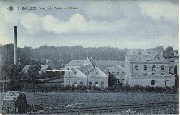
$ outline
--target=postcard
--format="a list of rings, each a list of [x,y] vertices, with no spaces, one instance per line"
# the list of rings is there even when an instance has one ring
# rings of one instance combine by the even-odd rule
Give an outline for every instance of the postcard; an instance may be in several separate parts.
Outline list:
[[[179,11],[179,0],[115,0],[114,1],[108,0],[67,0],[69,1],[62,0],[15,0],[0,0],[0,96],[0,113],[5,114],[179,114]]]

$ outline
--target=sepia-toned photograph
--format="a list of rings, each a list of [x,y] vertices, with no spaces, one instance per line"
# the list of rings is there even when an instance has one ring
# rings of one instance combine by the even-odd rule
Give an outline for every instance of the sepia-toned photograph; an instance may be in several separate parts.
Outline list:
[[[130,114],[179,114],[179,0],[0,0],[0,114],[46,114],[85,115]]]

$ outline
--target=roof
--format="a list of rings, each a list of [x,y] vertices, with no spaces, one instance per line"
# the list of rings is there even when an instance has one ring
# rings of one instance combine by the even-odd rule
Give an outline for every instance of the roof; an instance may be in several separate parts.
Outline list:
[[[125,57],[125,59],[130,61],[139,62],[167,62],[165,63],[169,62],[164,58],[162,54],[154,51],[152,52],[145,50],[141,52],[136,53],[138,52],[128,53]]]
[[[99,60],[96,62],[96,66],[99,67],[100,70],[103,71],[108,67],[112,67],[116,65],[121,65],[119,66],[125,67],[125,61],[111,60]]]
[[[123,67],[119,65],[115,65],[115,66],[112,67],[114,68],[118,68],[122,70],[127,73],[129,72]]]
[[[85,60],[73,60],[71,61],[67,64],[65,65],[70,66],[82,66],[84,64]]]
[[[80,68],[79,69],[81,72],[86,73],[92,69],[95,68],[91,65],[86,65],[84,66],[83,66]]]
[[[48,69],[49,65],[41,65],[41,70],[39,71],[46,71]],[[22,72],[26,73],[31,65],[25,65],[23,69],[22,68]]]
[[[86,75],[79,70],[74,68],[71,70],[71,71],[66,74],[65,73],[65,77],[76,78],[86,78]]]
[[[92,56],[89,60],[91,63],[94,68],[96,65],[96,61],[92,59]]]
[[[39,71],[46,71],[48,69],[49,65],[41,65],[41,70]]]
[[[22,72],[27,72],[30,66],[31,65],[25,65],[23,69],[22,68]]]
[[[17,91],[8,91],[4,98],[2,99],[5,100],[13,100],[19,96],[19,92]]]
[[[100,77],[104,78],[109,77],[97,67],[96,67],[89,73],[88,77]]]

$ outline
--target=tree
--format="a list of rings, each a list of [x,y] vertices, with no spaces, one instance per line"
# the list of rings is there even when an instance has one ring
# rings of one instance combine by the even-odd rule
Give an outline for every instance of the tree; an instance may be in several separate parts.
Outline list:
[[[28,79],[31,84],[32,84],[32,88],[34,89],[34,85],[35,79],[37,79],[39,76],[39,72],[41,68],[42,67],[38,64],[34,65],[31,65],[28,70]]]
[[[114,75],[109,72],[108,73],[108,86],[110,87],[114,86],[117,80],[117,79]]]
[[[173,47],[172,46],[168,46],[165,50],[164,53],[164,57],[167,58],[173,57],[174,55]]]
[[[20,90],[21,89],[20,85],[20,81],[21,77],[20,79],[21,68],[20,65],[16,65],[10,64],[7,69],[8,71],[7,70],[7,75],[9,78],[11,82],[10,83],[10,89],[13,90]]]

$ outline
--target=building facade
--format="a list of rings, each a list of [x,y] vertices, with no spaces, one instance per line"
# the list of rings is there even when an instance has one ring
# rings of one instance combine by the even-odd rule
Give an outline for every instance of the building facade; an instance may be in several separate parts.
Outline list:
[[[163,48],[159,47],[142,51],[132,51],[127,54],[125,58],[125,68],[127,71],[128,76],[127,80],[127,84],[128,84],[131,86],[139,85],[142,86],[150,86],[157,87],[155,86],[162,87],[167,87],[165,86],[173,87],[175,83],[175,78],[173,75],[169,74],[169,67],[170,63],[163,57]]]
[[[110,73],[109,72],[117,78],[117,83],[120,83],[125,84],[127,79],[127,72],[124,67],[123,67],[120,65],[114,65],[116,66],[106,68],[105,71],[106,74]]]
[[[65,70],[68,70],[65,72],[64,79],[64,86],[68,86],[66,85],[73,86],[87,86],[92,87],[107,88],[108,86],[108,76],[102,71],[97,67],[96,66],[95,61],[94,61],[91,59],[87,58],[86,60],[73,60],[68,63],[65,67]]]

